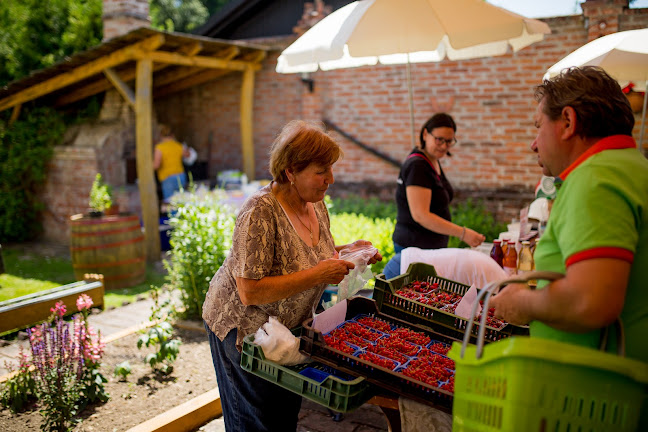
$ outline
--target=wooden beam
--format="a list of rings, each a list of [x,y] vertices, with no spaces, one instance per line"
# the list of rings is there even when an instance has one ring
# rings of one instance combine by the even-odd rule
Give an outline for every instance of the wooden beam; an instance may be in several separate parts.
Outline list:
[[[255,161],[253,135],[253,110],[254,88],[254,70],[250,68],[244,71],[242,81],[240,101],[240,117],[241,143],[243,159],[243,170],[250,181],[255,180]]]
[[[181,54],[189,56],[193,56],[199,53],[203,48],[203,44],[200,42],[196,42],[190,44],[184,45],[179,48],[177,52]]]
[[[207,70],[202,73],[190,77],[190,78],[179,81],[164,87],[156,88],[154,94],[154,98],[164,97],[182,90],[199,85],[231,73],[234,71],[226,70]]]
[[[230,60],[234,58],[240,54],[240,48],[239,48],[235,46],[231,46],[218,52],[214,57],[220,58],[224,60]]]
[[[188,66],[183,67],[179,67],[171,71],[166,72],[155,77],[154,84],[158,88],[172,83],[192,75],[203,72],[205,68],[199,68]],[[229,47],[229,48],[222,50],[216,54],[216,57],[225,60],[229,60],[240,54],[240,48],[233,46]]]
[[[267,54],[265,51],[258,51],[247,55],[243,60],[254,63],[260,63],[266,58]]]
[[[120,64],[133,59],[135,55],[141,56],[141,52],[148,52],[156,49],[164,43],[164,35],[156,35],[139,42],[119,50],[67,72],[61,74],[0,100],[0,111],[7,109],[19,104],[32,100],[96,74],[101,73],[104,69],[116,66]]]
[[[162,87],[196,74],[209,70],[211,71],[214,69],[210,69],[191,67],[186,67],[178,67],[171,71],[167,71],[162,74],[158,77],[155,77],[154,84],[156,88]]]
[[[20,114],[21,110],[22,104],[17,104],[19,105],[15,105],[9,120],[8,123],[8,125],[12,125],[18,118]]]
[[[136,76],[136,159],[138,182],[145,233],[145,242],[148,263],[159,261],[161,251],[159,233],[159,211],[157,193],[153,169],[152,116],[152,61],[148,59],[137,61]]]
[[[132,89],[123,81],[120,78],[115,71],[111,68],[104,69],[104,74],[106,77],[113,85],[131,107],[133,109],[135,109],[135,97]]]
[[[84,99],[88,97],[105,91],[113,87],[112,86],[111,82],[106,79],[100,79],[79,89],[78,89],[71,93],[62,96],[55,100],[54,105],[55,107],[62,106]],[[184,45],[177,51],[187,55],[195,55],[203,48],[202,43],[194,43],[196,44]],[[136,74],[135,67],[118,73],[119,78],[126,83],[135,79]],[[168,64],[155,64],[153,69],[154,73],[172,66]],[[156,77],[154,81],[158,81]]]
[[[219,58],[199,56],[192,56],[190,57],[175,53],[157,51],[155,52],[142,52],[136,55],[139,58],[148,58],[155,62],[207,68],[224,69],[240,71],[243,71],[250,66],[249,62],[234,60],[224,60]]]

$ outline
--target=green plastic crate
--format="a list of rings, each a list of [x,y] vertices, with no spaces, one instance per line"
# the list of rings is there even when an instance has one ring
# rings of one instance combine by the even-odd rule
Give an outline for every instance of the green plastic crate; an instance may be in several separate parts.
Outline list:
[[[471,286],[437,276],[434,266],[423,263],[412,263],[405,273],[394,278],[387,280],[383,273],[376,276],[373,298],[376,302],[380,312],[429,328],[434,331],[458,339],[463,339],[468,321],[449,312],[439,310],[428,305],[407,298],[394,293],[413,281],[425,281],[431,283],[438,283],[440,290],[458,294],[463,296]],[[486,341],[496,341],[512,335],[529,335],[528,326],[517,326],[508,324],[500,329],[487,326],[485,336]],[[479,326],[475,322],[470,340],[474,342]]]
[[[350,377],[349,381],[330,374],[321,382],[301,374],[306,368],[313,368],[317,371],[327,368],[316,362],[307,363],[294,366],[283,366],[265,358],[262,348],[254,342],[254,333],[244,338],[241,356],[241,365],[242,369],[276,384],[303,397],[336,411],[344,413],[352,411],[360,407],[375,395],[375,388],[362,377]]]
[[[370,383],[391,393],[398,394],[444,411],[450,413],[452,408],[452,392],[419,381],[405,375],[376,365],[370,362],[332,348],[326,344],[322,333],[313,328],[313,318],[309,318],[302,323],[302,330],[300,339],[300,351],[317,361],[341,371],[354,375],[364,376]],[[346,321],[361,314],[373,316],[398,327],[406,327],[416,331],[424,333],[432,339],[451,345],[456,340],[400,319],[379,313],[375,300],[359,297],[355,297],[347,300]]]
[[[632,432],[640,430],[637,426],[642,405],[646,396],[646,384],[648,380],[648,364],[588,348],[539,338],[514,337],[486,345],[481,358],[477,359],[475,345],[467,346],[465,356],[461,358],[462,343],[455,342],[448,355],[456,364],[453,424],[453,432],[546,431],[599,431]]]

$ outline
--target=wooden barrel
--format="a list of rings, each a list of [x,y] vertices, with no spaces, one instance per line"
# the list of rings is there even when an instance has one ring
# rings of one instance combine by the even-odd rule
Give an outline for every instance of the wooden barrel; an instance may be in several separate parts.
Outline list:
[[[83,280],[85,274],[90,273],[102,274],[104,278],[104,285],[106,290],[129,287],[142,283],[146,277],[146,262],[144,238],[138,217],[134,215],[124,215],[106,216],[95,218],[80,214],[70,217],[70,247],[74,272],[77,280]]]

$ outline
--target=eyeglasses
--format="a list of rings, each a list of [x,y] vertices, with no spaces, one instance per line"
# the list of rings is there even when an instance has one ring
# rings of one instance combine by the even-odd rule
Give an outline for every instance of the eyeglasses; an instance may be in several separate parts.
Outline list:
[[[457,141],[454,137],[451,139],[447,139],[440,137],[435,136],[431,134],[430,134],[435,140],[436,144],[438,145],[445,144],[449,147],[451,147],[455,145]]]

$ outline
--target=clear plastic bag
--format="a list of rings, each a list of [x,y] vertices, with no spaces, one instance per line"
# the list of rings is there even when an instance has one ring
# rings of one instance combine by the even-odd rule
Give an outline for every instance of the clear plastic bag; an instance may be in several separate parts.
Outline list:
[[[339,258],[346,261],[352,262],[355,266],[344,278],[338,286],[337,301],[335,302],[331,301],[324,304],[324,308],[326,309],[338,302],[354,296],[359,291],[364,288],[368,281],[373,278],[373,273],[368,266],[368,261],[379,251],[371,245],[352,245],[339,251]]]

